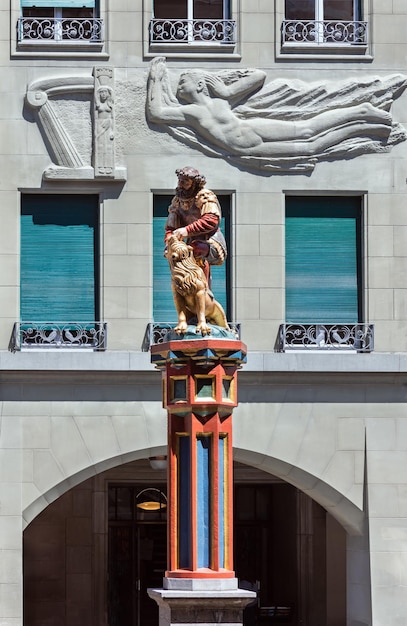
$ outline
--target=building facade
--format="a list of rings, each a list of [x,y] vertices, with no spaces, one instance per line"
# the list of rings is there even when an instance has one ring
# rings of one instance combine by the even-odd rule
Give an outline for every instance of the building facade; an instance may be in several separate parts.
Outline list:
[[[162,407],[160,374],[150,365],[149,346],[175,318],[163,249],[163,226],[176,183],[175,170],[189,165],[199,169],[220,201],[229,253],[226,264],[214,270],[214,291],[249,350],[247,363],[239,375],[239,406],[234,413],[235,513],[235,571],[243,587],[257,590],[257,600],[244,614],[247,625],[362,626],[404,626],[407,621],[407,408],[407,206],[407,2],[401,0],[39,0],[0,0],[1,97],[0,364],[0,626],[157,626],[158,612],[145,589],[160,586],[166,563],[165,508],[165,472],[158,461],[166,454],[166,414]],[[145,494],[163,504],[156,512],[142,508]]]

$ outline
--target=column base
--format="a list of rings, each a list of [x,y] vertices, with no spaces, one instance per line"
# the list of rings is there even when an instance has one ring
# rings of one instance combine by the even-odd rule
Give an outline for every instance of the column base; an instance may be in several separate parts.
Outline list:
[[[159,626],[188,626],[194,624],[201,626],[215,626],[221,624],[228,624],[228,626],[243,626],[243,609],[256,598],[256,593],[238,588],[236,578],[220,579],[173,579],[169,578],[164,580],[165,589],[149,589],[147,594],[159,604]]]

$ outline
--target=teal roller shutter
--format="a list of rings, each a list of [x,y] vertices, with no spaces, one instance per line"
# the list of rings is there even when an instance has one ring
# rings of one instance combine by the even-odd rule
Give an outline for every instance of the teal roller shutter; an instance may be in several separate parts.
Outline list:
[[[361,317],[360,294],[360,197],[313,197],[306,198],[288,197],[286,203],[286,322],[313,323],[359,322]]]
[[[167,259],[163,256],[164,250],[164,243],[165,225],[168,213],[168,207],[171,202],[172,196],[154,196],[153,242],[153,318],[155,322],[176,322],[177,318],[171,288],[171,276]]]
[[[153,240],[153,316],[154,322],[176,322],[177,318],[171,288],[171,277],[167,259],[163,257],[165,226],[168,214],[168,208],[173,196],[156,195],[154,199]],[[229,320],[229,291],[228,287],[229,279],[229,265],[228,258],[222,266],[211,266],[212,282],[212,290],[216,299],[224,307]],[[221,204],[223,216],[221,223],[221,228],[229,248],[229,212],[230,200],[229,196],[219,196],[219,200]]]
[[[21,319],[28,321],[96,321],[98,314],[96,307],[96,284],[98,203],[97,197],[82,195],[63,196],[55,195],[25,195],[23,199],[21,222]]]
[[[21,6],[24,7],[52,8],[95,8],[95,0],[21,0]]]
[[[230,251],[230,238],[229,234],[230,230],[230,224],[229,220],[230,212],[230,196],[218,196],[218,198],[222,208],[222,217],[220,225],[221,230],[225,238],[228,251],[228,256],[223,265],[217,266],[211,266],[212,286],[212,290],[216,299],[222,306],[226,313],[227,319],[231,321],[232,317],[230,311],[229,267]]]

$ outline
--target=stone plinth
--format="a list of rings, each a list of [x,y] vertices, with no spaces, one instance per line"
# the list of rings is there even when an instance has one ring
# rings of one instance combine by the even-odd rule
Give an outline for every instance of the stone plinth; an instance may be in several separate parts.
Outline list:
[[[156,601],[159,607],[159,620],[160,626],[199,624],[203,626],[210,626],[220,624],[228,624],[228,626],[240,626],[243,622],[243,609],[256,598],[255,592],[239,589],[236,578],[222,579],[180,579],[164,578],[164,589],[148,589],[149,596]]]

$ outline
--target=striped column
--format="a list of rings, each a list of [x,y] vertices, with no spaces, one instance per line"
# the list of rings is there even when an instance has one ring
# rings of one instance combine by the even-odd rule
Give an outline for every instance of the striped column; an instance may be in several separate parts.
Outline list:
[[[237,371],[246,358],[246,347],[239,340],[198,338],[191,340],[177,340],[151,346],[151,361],[162,371],[163,383],[163,404],[168,413],[168,568],[165,578],[233,578],[233,470],[232,447],[232,412],[237,403]]]

